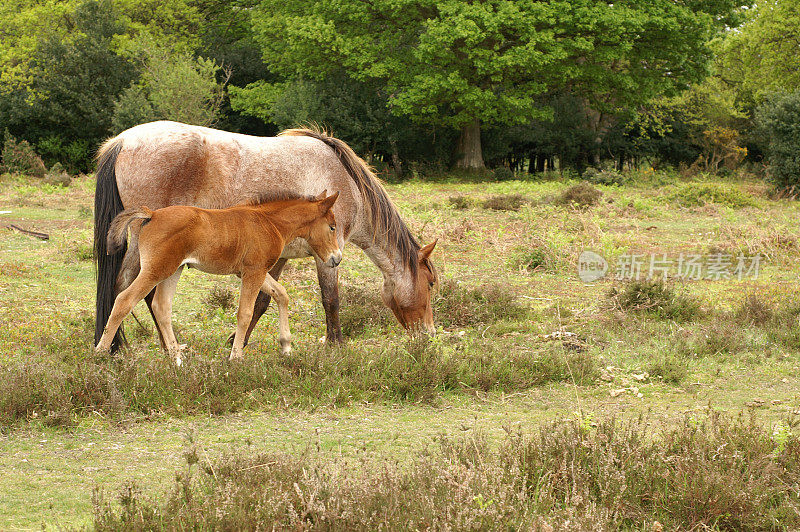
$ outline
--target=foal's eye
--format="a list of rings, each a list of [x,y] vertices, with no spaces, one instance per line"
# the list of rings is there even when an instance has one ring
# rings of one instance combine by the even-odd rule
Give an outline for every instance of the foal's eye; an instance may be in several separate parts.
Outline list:
[[[330,229],[333,233],[335,230],[335,226],[330,226]]]

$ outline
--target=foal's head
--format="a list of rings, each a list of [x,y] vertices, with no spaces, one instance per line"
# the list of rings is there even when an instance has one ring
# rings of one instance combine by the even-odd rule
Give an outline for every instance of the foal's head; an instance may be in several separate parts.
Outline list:
[[[332,208],[339,195],[338,191],[332,195],[326,197],[327,191],[323,191],[312,203],[317,210],[313,219],[310,223],[305,238],[313,251],[327,266],[332,267],[338,266],[342,259],[342,255],[336,234],[336,224]]]

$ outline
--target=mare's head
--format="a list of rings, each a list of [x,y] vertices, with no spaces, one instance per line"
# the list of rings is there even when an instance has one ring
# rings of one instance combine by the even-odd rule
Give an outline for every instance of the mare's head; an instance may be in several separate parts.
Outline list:
[[[438,281],[436,270],[430,260],[430,256],[436,245],[436,240],[415,252],[417,256],[410,259],[416,261],[416,268],[406,268],[406,274],[402,282],[395,282],[385,278],[381,294],[383,301],[392,311],[400,323],[406,330],[413,331],[423,329],[431,335],[435,332],[431,302],[432,292]]]
[[[316,209],[312,220],[309,224],[307,233],[304,237],[315,254],[329,267],[336,267],[342,261],[342,254],[336,234],[336,223],[332,208],[339,195],[338,191],[330,196],[326,196],[328,191],[324,191],[312,201],[312,208]]]

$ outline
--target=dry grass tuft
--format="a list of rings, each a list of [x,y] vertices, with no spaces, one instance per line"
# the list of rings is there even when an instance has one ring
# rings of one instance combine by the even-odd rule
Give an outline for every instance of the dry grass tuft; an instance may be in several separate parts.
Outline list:
[[[211,464],[194,445],[185,452],[186,468],[176,474],[176,483],[161,503],[145,499],[134,485],[125,485],[116,506],[97,493],[94,499],[94,525],[97,530],[201,529],[404,530],[435,529],[479,530],[628,529],[669,529],[763,530],[800,528],[800,496],[795,488],[800,482],[800,438],[785,430],[777,437],[751,420],[723,418],[713,412],[707,421],[688,418],[676,428],[653,428],[647,418],[623,424],[608,419],[593,427],[583,419],[549,424],[533,435],[510,430],[498,450],[493,450],[484,436],[476,432],[460,438],[441,437],[405,465],[389,460],[362,458],[354,463],[308,450],[299,456],[283,454],[260,454],[247,450],[230,452]]]

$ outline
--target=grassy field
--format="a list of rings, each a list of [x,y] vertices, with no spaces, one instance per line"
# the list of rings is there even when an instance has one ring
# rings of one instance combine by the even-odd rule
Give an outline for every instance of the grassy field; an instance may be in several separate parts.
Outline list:
[[[174,320],[179,339],[190,347],[185,367],[176,368],[159,350],[148,313],[142,305],[126,323],[132,348],[117,360],[92,355],[94,291],[91,256],[93,179],[82,176],[65,189],[11,176],[1,178],[0,226],[11,224],[51,234],[47,242],[4,228],[0,235],[0,530],[91,525],[93,490],[102,490],[102,501],[131,500],[130,482],[135,482],[141,500],[167,515],[177,470],[185,476],[188,455],[210,468],[260,468],[275,456],[295,462],[292,470],[330,465],[358,477],[368,464],[394,464],[397,485],[361,477],[359,482],[388,489],[420,481],[414,469],[429,459],[443,472],[456,461],[450,446],[478,441],[482,476],[526,462],[507,449],[522,445],[509,434],[565,433],[563,441],[609,435],[610,419],[645,424],[629,433],[671,442],[687,426],[710,424],[717,412],[753,412],[755,429],[730,428],[761,435],[757,455],[766,461],[798,447],[792,431],[800,408],[798,369],[800,365],[800,232],[797,225],[800,203],[769,198],[767,187],[759,181],[714,179],[687,181],[655,172],[641,172],[626,185],[567,190],[576,183],[550,180],[491,183],[407,182],[387,189],[420,241],[440,240],[433,257],[443,279],[434,305],[439,333],[430,341],[407,338],[378,299],[380,274],[357,248],[347,247],[342,270],[342,324],[349,343],[339,350],[323,346],[324,320],[312,261],[291,262],[282,280],[289,292],[294,351],[290,358],[278,355],[276,311],[270,309],[255,332],[242,365],[227,365],[225,340],[234,327],[236,280],[187,271],[179,284]],[[631,253],[662,256],[762,256],[758,278],[630,283],[613,280],[613,267]],[[596,499],[588,522],[649,531],[655,517],[672,527],[759,528],[765,523],[713,520],[710,513],[645,510],[640,518],[602,513],[612,502]],[[499,515],[488,510],[481,493],[465,491],[481,511],[459,522],[485,527],[484,518],[544,527],[531,516],[561,511],[553,526],[569,528],[569,511],[586,514],[572,497],[568,504],[551,493],[521,513],[510,502]],[[767,529],[797,524],[800,499],[794,483],[787,502],[765,489],[744,488],[779,506]],[[613,265],[609,277],[587,285],[577,277],[577,259],[584,249],[599,253]],[[107,512],[98,501],[98,528],[113,527],[119,506],[115,501]],[[193,479],[211,505],[216,491]],[[719,508],[720,515],[754,510],[745,506]],[[444,450],[431,459],[425,450],[444,441]],[[496,485],[490,500],[501,501],[502,485]],[[342,500],[362,492],[349,487]],[[406,527],[402,511],[390,514]]]

